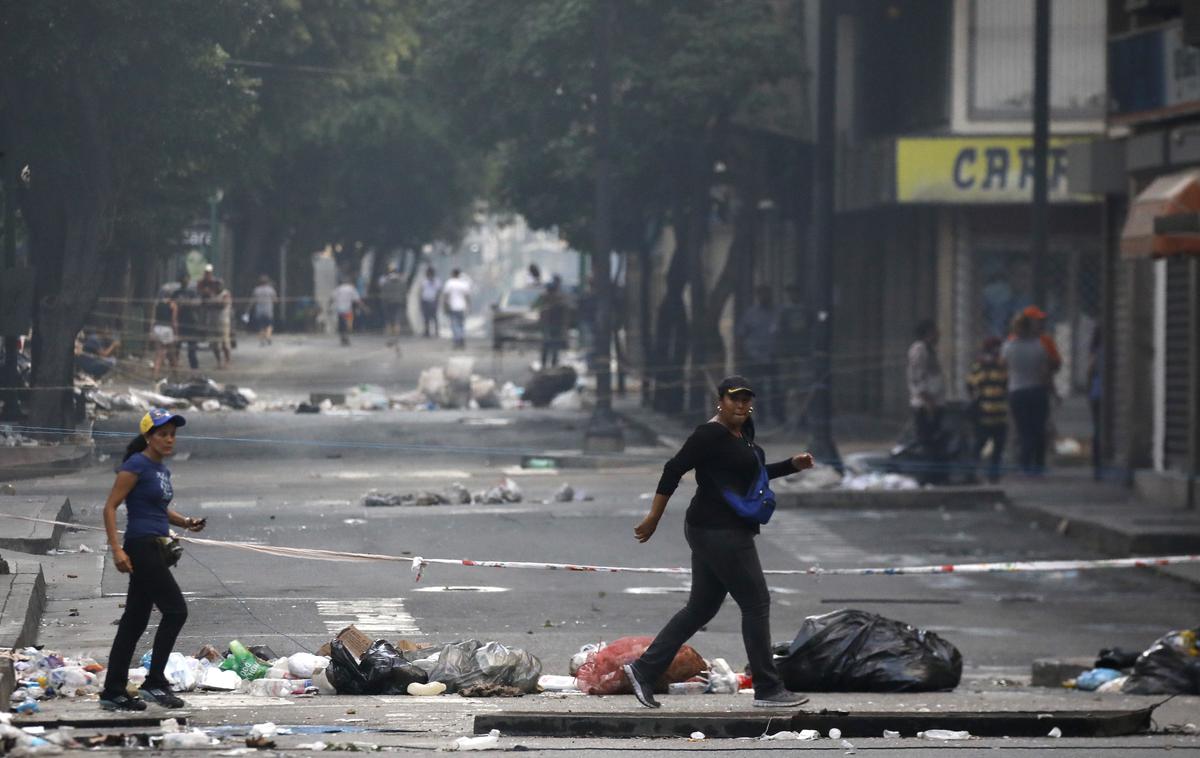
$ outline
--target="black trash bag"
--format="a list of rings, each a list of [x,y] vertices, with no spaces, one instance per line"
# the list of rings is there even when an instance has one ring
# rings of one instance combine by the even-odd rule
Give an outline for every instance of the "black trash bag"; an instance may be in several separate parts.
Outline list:
[[[408,685],[415,682],[423,684],[429,681],[424,671],[407,660],[388,641],[380,639],[376,641],[363,655],[359,664],[359,670],[366,682],[366,694],[379,695],[396,695],[407,694]]]
[[[463,687],[483,682],[483,673],[474,653],[483,645],[477,640],[467,640],[444,645],[440,651],[436,665],[428,674],[428,681],[437,681],[446,684],[448,693],[454,693]]]
[[[248,646],[248,650],[259,659],[267,663],[273,662],[280,658],[272,649],[265,645]]]
[[[1134,651],[1129,651],[1119,647],[1101,649],[1094,664],[1094,668],[1106,668],[1118,670],[1128,669],[1133,667],[1141,653]]]
[[[786,687],[797,692],[918,692],[952,690],[960,683],[963,659],[957,649],[934,633],[872,613],[843,608],[824,615],[806,618],[793,643],[775,646],[776,662]]]
[[[536,407],[547,407],[557,395],[575,388],[578,377],[573,367],[567,366],[558,366],[544,369],[534,374],[525,384],[522,399]]]
[[[1173,631],[1162,637],[1138,657],[1133,667],[1133,672],[1121,688],[1124,694],[1152,695],[1200,695],[1200,658],[1188,651],[1196,651],[1196,630],[1186,631]]]
[[[351,652],[344,645],[341,640],[335,639],[331,642],[330,663],[325,670],[326,675],[330,683],[340,695],[358,695],[367,694],[367,682],[366,678],[359,669],[359,663]]]

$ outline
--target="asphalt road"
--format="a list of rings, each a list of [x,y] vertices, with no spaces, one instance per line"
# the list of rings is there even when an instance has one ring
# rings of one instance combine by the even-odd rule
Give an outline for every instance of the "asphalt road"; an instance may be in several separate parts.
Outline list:
[[[382,412],[349,416],[298,416],[282,412],[199,414],[180,435],[180,459],[171,462],[178,511],[208,518],[206,537],[263,544],[412,556],[659,566],[686,566],[690,554],[683,538],[683,515],[693,484],[681,485],[654,540],[639,546],[632,537],[669,450],[644,451],[641,466],[506,474],[519,452],[577,447],[587,417],[581,412],[527,410],[499,411]],[[220,547],[193,546],[176,571],[192,609],[177,649],[189,654],[206,642],[222,647],[233,639],[268,645],[280,654],[317,647],[350,622],[374,636],[436,642],[478,637],[528,649],[543,660],[546,673],[566,673],[569,658],[583,644],[630,635],[652,635],[686,599],[686,579],[661,575],[599,574],[430,566],[417,584],[406,562],[336,563],[277,558]],[[878,612],[940,633],[964,652],[966,689],[998,690],[1021,684],[1034,657],[1089,656],[1106,647],[1143,648],[1167,630],[1194,625],[1200,590],[1149,571],[1104,571],[1034,574],[791,578],[772,580],[774,638],[789,641],[805,616],[847,607]],[[1004,509],[951,512],[780,511],[759,539],[759,551],[768,569],[1090,557],[1084,548],[1015,518]],[[390,385],[407,390],[423,366],[416,356],[437,357],[428,344],[402,344],[401,358],[385,368],[377,358],[388,351],[379,340],[339,351],[331,339],[316,351],[285,346],[286,338],[233,369],[230,378],[279,396],[393,378]],[[39,641],[51,648],[106,656],[126,582],[100,554],[82,558],[88,569],[55,587]],[[520,504],[365,508],[360,499],[370,489],[399,492],[438,489],[456,481],[481,490],[511,475],[526,496]],[[20,484],[20,493],[69,495],[81,524],[100,524],[100,506],[112,481],[112,460],[84,472]],[[737,608],[731,601],[692,643],[704,657],[725,656],[739,670],[745,663]],[[595,498],[585,502],[546,502],[564,481]],[[117,416],[99,427],[114,432],[130,428],[131,420]],[[104,543],[96,534],[77,533],[68,542]]]

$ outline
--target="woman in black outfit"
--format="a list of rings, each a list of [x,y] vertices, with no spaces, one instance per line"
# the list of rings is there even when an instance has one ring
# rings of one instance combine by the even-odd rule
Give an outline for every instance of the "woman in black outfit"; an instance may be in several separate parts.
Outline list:
[[[692,585],[688,604],[671,619],[637,661],[624,667],[638,700],[647,707],[660,707],[653,694],[653,685],[667,669],[681,646],[716,615],[727,593],[732,595],[742,611],[742,632],[755,688],[755,707],[785,707],[801,705],[808,699],[786,690],[774,665],[769,624],[770,597],[754,542],[759,525],[740,516],[721,494],[724,490],[744,494],[757,479],[766,456],[754,442],[754,428],[751,416],[754,393],[746,379],[735,375],[720,382],[716,417],[698,427],[664,468],[649,515],[635,528],[635,538],[643,543],[651,538],[680,479],[690,470],[696,469],[697,490],[686,513],[685,536],[692,550]],[[803,453],[765,467],[770,479],[809,469],[814,464],[810,454]]]

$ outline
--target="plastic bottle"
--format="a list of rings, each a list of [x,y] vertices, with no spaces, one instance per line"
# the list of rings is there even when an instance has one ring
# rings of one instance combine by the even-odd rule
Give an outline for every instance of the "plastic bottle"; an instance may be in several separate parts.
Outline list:
[[[686,681],[684,682],[672,683],[668,685],[668,695],[697,695],[707,693],[708,684],[700,681]]]

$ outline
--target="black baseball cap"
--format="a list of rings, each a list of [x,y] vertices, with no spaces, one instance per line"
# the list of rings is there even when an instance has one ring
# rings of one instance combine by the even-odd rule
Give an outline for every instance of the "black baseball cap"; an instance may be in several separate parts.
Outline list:
[[[723,379],[717,387],[718,397],[739,392],[747,392],[753,396],[756,394],[748,380],[744,377],[738,375],[734,375]]]

